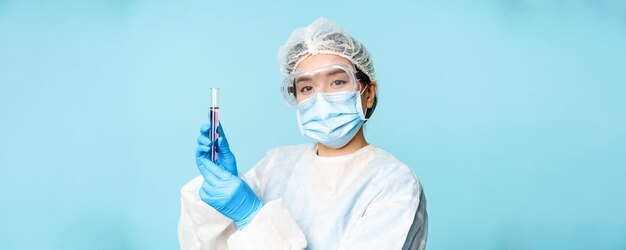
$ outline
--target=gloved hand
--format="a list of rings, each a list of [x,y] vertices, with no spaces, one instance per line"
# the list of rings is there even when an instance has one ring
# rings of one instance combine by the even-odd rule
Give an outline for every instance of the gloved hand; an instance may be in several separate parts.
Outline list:
[[[222,127],[220,122],[217,129],[218,135],[218,156],[217,165],[225,169],[234,175],[238,177],[238,173],[234,154],[230,151],[228,142],[224,134]],[[211,149],[212,143],[209,137],[211,131],[211,127],[208,123],[201,126],[201,134],[197,137],[198,146],[196,152],[196,162],[199,166],[199,160],[204,159],[210,160]]]
[[[242,179],[237,176],[237,171],[235,158],[230,150],[224,133],[220,124],[218,127],[218,151],[219,153],[217,165],[210,161],[209,156],[213,144],[206,135],[210,132],[210,125],[203,125],[201,129],[201,136],[198,137],[198,147],[196,151],[196,163],[205,181],[199,191],[200,196],[203,201],[214,208],[221,213],[235,221],[239,229],[243,229],[253,218],[263,205],[254,192]]]

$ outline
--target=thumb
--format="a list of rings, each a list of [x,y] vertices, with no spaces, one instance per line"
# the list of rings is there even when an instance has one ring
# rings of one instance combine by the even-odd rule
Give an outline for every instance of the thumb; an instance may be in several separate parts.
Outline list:
[[[229,164],[233,164],[229,161],[233,161],[234,160],[234,156],[230,150],[228,143],[226,139],[226,138],[221,137],[219,138],[218,139],[218,148],[219,158],[228,161]]]
[[[231,153],[230,150],[228,141],[223,131],[221,124],[218,127],[218,133],[219,135],[217,145],[218,143],[218,148],[219,152],[224,153]]]

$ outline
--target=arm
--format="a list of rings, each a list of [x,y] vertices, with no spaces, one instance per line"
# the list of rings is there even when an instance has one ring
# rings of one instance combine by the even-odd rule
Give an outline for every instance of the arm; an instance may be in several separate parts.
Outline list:
[[[198,191],[203,181],[202,177],[198,176],[181,188],[181,213],[179,221],[178,230],[180,249],[227,249],[227,240],[229,236],[237,230],[232,220],[224,216],[202,201],[198,195]]]
[[[202,201],[198,193],[204,181],[203,176],[199,176],[181,188],[181,214],[179,224],[179,240],[181,249],[303,249],[306,245],[306,239],[289,213],[282,205],[282,200],[268,201],[259,211],[248,225],[242,230],[238,230],[233,221]],[[272,168],[271,159],[274,154],[272,150],[252,168],[242,179],[252,188],[259,198],[263,199],[263,193],[264,183],[268,183]]]
[[[206,177],[198,176],[184,186],[181,190],[181,213],[179,221],[178,230],[180,249],[227,249],[227,240],[229,236],[237,230],[234,222],[201,199],[200,192]],[[198,146],[196,150],[196,163],[203,174],[202,168],[211,152],[211,147],[215,146],[206,134],[211,132],[210,125],[206,124],[201,127],[198,139]],[[221,143],[217,143],[221,146],[221,153],[218,164],[224,167],[225,171],[237,175],[236,165],[234,156],[229,150],[227,141],[221,137]],[[219,126],[218,131],[222,137],[223,137],[223,130]]]
[[[181,213],[178,230],[180,249],[304,249],[306,245],[306,240],[303,234],[289,213],[282,205],[282,200],[270,201],[260,210],[250,224],[242,230],[237,230],[235,223],[202,201],[197,193],[204,179],[199,176],[181,188]],[[258,194],[260,185],[257,178],[250,175],[258,167],[266,161],[262,160],[246,175],[248,183]]]

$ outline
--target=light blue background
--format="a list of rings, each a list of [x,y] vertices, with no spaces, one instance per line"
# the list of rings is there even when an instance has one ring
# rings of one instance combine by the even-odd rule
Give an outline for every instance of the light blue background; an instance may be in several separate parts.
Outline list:
[[[204,1],[0,1],[0,249],[177,249],[177,222],[179,214],[179,187],[197,174],[194,159],[195,140],[201,123],[207,122],[208,86],[221,87],[222,120],[242,172],[247,170],[272,147],[309,141],[298,134],[294,111],[285,105],[277,88],[281,79],[276,60],[276,51],[294,29],[306,25],[322,15],[334,20],[365,44],[373,55],[379,83],[379,105],[366,130],[366,139],[411,165],[423,183],[427,196],[430,221],[428,249],[626,249],[626,4],[622,1],[489,1],[341,2],[327,1],[291,2],[239,1],[228,3]]]

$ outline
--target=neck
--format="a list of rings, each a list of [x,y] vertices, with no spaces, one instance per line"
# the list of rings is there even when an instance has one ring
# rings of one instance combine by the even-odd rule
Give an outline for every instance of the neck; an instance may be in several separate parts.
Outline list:
[[[317,145],[317,153],[319,156],[328,157],[338,156],[350,154],[355,152],[364,147],[368,145],[368,144],[364,137],[363,132],[363,128],[362,126],[352,139],[344,146],[340,148],[331,148],[324,145],[318,142]]]

